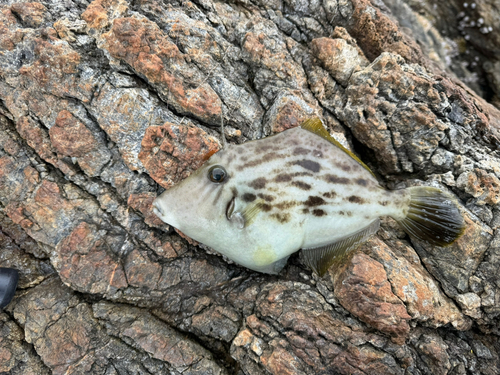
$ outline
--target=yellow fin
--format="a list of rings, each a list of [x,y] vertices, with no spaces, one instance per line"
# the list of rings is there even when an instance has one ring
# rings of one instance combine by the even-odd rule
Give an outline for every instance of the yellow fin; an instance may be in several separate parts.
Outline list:
[[[314,248],[302,249],[302,256],[305,263],[315,272],[320,276],[323,276],[332,265],[336,265],[337,267],[342,264],[346,256],[351,250],[355,249],[369,238],[372,234],[376,233],[379,227],[379,220],[377,219],[368,226],[357,232],[327,245]]]
[[[319,136],[328,141],[339,148],[347,154],[356,161],[373,175],[375,176],[368,166],[360,160],[357,156],[347,149],[342,145],[334,138],[328,132],[323,125],[321,121],[318,117],[314,117],[306,120],[301,124],[301,128],[305,130],[309,131]]]
[[[249,204],[241,211],[241,215],[243,216],[244,222],[244,226],[246,227],[252,224],[258,213],[262,211],[266,204],[265,203],[262,199],[258,199],[253,202]]]

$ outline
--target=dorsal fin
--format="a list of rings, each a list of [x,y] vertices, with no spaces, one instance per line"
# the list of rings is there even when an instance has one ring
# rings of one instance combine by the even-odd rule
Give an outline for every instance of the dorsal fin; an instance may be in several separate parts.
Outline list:
[[[306,120],[301,124],[301,128],[305,130],[309,131],[321,137],[334,145],[339,148],[347,154],[356,161],[373,175],[375,176],[368,166],[360,160],[357,156],[347,149],[334,138],[328,132],[323,125],[321,121],[318,117],[314,117]]]

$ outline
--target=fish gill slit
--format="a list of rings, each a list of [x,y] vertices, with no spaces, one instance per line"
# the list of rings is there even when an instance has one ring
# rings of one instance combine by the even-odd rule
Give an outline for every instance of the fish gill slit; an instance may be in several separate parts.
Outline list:
[[[227,220],[231,220],[231,217],[233,213],[235,205],[235,196],[233,195],[232,199],[229,201],[226,207],[226,216]]]

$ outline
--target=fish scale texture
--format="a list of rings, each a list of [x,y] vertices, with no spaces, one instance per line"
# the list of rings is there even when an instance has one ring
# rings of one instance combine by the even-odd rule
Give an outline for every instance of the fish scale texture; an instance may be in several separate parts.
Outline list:
[[[19,269],[18,293],[0,315],[0,374],[385,374],[499,374],[500,246],[497,230],[500,223],[500,159],[497,154],[499,121],[499,14],[493,2],[480,0],[473,3],[389,0],[301,1],[194,2],[139,0],[43,0],[31,2],[7,0],[0,3],[0,266]],[[222,146],[219,127],[222,118],[228,143],[239,144],[293,128],[315,115],[321,117],[330,132],[372,168],[379,182],[390,189],[424,184],[447,189],[461,205],[466,225],[464,235],[450,247],[442,248],[409,239],[393,220],[383,219],[380,230],[335,271],[317,279],[298,256],[292,256],[280,275],[264,275],[239,266],[159,220],[152,212],[152,203],[159,194],[188,177]]]

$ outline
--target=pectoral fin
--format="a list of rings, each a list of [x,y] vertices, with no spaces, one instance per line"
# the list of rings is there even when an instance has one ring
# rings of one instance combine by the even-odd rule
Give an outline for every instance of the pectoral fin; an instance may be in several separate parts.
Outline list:
[[[313,248],[302,249],[302,255],[304,262],[320,276],[323,276],[332,265],[340,265],[349,251],[356,248],[368,239],[372,234],[376,233],[379,227],[379,220],[377,219],[369,225],[361,230],[351,235],[324,246]]]
[[[258,199],[253,202],[248,204],[241,212],[245,222],[245,227],[246,227],[252,224],[258,214],[264,209],[265,203],[262,199]]]
[[[229,204],[226,210],[226,216],[228,220],[237,224],[240,229],[247,227],[253,223],[256,217],[260,212],[264,210],[266,203],[262,199],[258,199],[246,205],[240,210],[234,212],[234,198]]]

